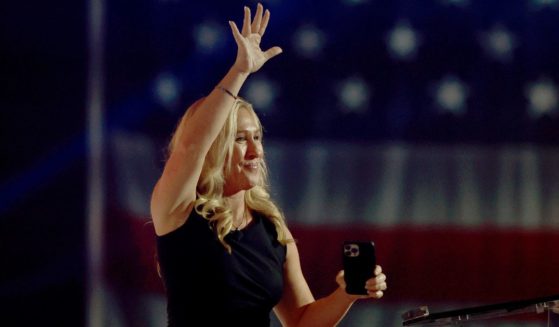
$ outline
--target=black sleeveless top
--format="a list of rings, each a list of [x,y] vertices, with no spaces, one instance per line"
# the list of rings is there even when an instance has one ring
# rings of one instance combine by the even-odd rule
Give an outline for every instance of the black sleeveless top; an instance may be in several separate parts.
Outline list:
[[[286,247],[277,242],[277,235],[274,225],[267,219],[254,213],[252,222],[242,230],[232,232],[224,238],[232,248],[232,254],[228,253],[209,226],[208,221],[193,210],[187,221],[179,228],[165,235],[156,237],[159,262],[167,296],[168,327],[189,326],[270,326],[270,312],[281,298],[283,287],[283,267],[286,255]]]

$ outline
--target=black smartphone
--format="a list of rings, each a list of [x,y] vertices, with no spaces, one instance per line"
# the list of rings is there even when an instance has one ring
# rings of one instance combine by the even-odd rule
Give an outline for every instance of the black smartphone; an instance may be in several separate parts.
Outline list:
[[[349,294],[359,294],[366,295],[367,293],[365,286],[366,281],[374,276],[374,271],[376,264],[375,243],[371,241],[344,241],[343,246],[343,260],[344,278],[346,285],[346,292]]]

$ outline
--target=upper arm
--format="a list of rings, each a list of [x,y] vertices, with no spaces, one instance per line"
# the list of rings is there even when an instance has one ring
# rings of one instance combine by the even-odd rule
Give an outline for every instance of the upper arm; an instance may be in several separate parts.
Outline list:
[[[274,311],[284,326],[295,326],[304,311],[306,306],[315,301],[312,293],[304,277],[300,263],[300,259],[297,246],[295,242],[290,242],[287,246],[287,250],[286,261],[284,265],[284,285],[282,297],[280,301],[274,309]],[[289,239],[293,238],[286,226],[287,235]]]
[[[204,121],[212,118],[204,118],[208,115],[202,108],[207,100],[203,98],[196,102],[187,110],[173,136],[177,140],[168,159],[165,164],[163,171],[152,192],[150,207],[156,233],[162,235],[175,229],[181,225],[189,214],[190,206],[195,199],[197,185],[207,153],[215,137]]]
[[[162,174],[153,190],[151,200],[151,213],[157,235],[163,235],[179,227],[188,215],[187,209],[189,209],[196,196],[196,187],[205,157],[192,151],[191,152],[179,150],[173,152],[166,163]]]
[[[177,141],[169,159],[166,163],[163,172],[152,193],[151,204],[151,213],[156,233],[161,235],[176,229],[186,218],[191,203],[195,200],[197,185],[206,156],[217,136],[222,129],[234,103],[234,99],[227,94],[213,90],[210,94],[194,103],[187,111],[175,133]],[[243,81],[238,72],[230,71],[223,79],[221,83],[230,89],[238,91]]]

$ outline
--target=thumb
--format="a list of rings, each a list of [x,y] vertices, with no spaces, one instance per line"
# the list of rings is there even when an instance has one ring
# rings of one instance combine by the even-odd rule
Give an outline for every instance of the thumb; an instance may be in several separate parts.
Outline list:
[[[340,270],[336,276],[336,281],[338,285],[344,289],[345,289],[346,285],[344,277],[344,270]]]
[[[283,51],[280,47],[276,46],[273,47],[264,52],[264,57],[265,55],[266,60],[268,60],[282,53]]]

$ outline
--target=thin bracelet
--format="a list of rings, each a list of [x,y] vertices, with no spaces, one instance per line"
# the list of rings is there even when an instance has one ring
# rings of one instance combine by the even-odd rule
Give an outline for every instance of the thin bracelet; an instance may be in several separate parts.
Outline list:
[[[223,91],[232,97],[236,100],[239,98],[232,93],[232,92],[225,88],[219,85],[215,87],[217,88],[216,89],[222,90]]]

